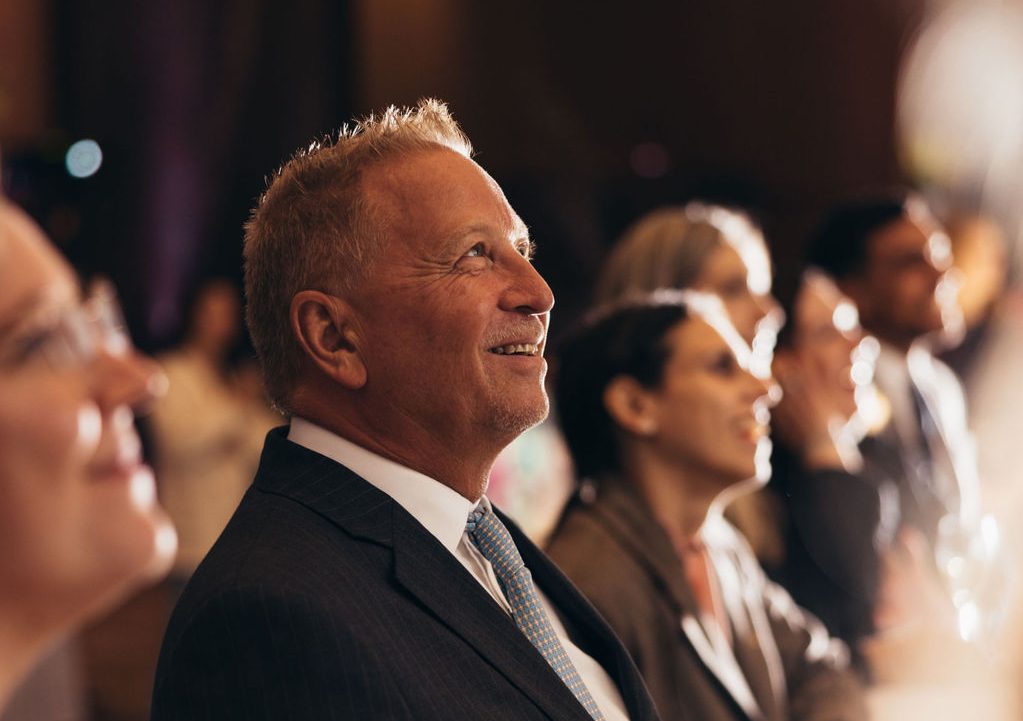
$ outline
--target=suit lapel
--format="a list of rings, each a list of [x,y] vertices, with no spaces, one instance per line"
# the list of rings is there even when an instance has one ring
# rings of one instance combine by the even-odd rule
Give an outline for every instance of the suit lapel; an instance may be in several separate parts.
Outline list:
[[[434,615],[476,650],[482,658],[518,688],[551,718],[591,721],[589,715],[526,637],[520,632],[513,622],[460,563],[410,515],[395,503],[394,524],[394,551],[396,580]]]
[[[668,538],[635,492],[619,481],[604,481],[593,511],[616,539],[650,575],[655,584],[675,608],[679,618],[680,631],[713,678],[717,681],[724,692],[749,718],[758,721],[766,717],[738,668],[733,664],[725,663],[715,651],[699,618],[696,602],[685,581],[680,562]],[[734,635],[748,631],[750,625],[748,619],[736,614],[734,605],[725,604]],[[723,585],[723,593],[731,592]]]
[[[617,687],[631,719],[656,718],[656,712],[637,668],[612,630],[596,610],[547,556],[528,539],[515,523],[498,511],[498,515],[511,532],[513,539],[537,585],[560,612],[575,644],[603,667]]]
[[[422,525],[390,497],[339,463],[286,440],[287,427],[270,431],[255,484],[261,491],[285,496],[308,507],[354,537],[393,549],[395,580],[433,614],[551,718],[569,721],[591,721],[587,712],[514,623],[462,565]]]
[[[743,687],[753,694],[754,700],[747,712],[755,719],[758,712],[761,718],[779,719],[779,699],[785,698],[786,688],[784,678],[776,678],[771,668],[781,668],[781,662],[770,623],[764,609],[761,583],[750,580],[750,573],[743,566],[744,561],[734,550],[733,530],[721,519],[708,523],[705,534],[713,548],[722,594],[727,600],[728,614],[732,622],[734,641],[732,651],[740,673]]]

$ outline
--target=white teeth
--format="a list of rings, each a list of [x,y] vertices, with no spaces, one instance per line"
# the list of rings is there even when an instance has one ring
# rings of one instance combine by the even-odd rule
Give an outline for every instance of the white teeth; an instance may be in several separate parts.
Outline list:
[[[513,355],[511,354],[536,355],[538,349],[536,345],[532,344],[512,344],[493,348],[489,351],[496,354]]]

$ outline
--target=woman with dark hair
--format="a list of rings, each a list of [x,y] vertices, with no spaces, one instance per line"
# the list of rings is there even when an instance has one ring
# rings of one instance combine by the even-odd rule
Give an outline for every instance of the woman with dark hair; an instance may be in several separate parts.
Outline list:
[[[796,606],[784,590],[768,581],[744,539],[721,515],[725,504],[764,483],[768,474],[768,385],[749,370],[750,351],[713,297],[691,292],[659,291],[601,312],[569,339],[562,349],[555,390],[561,425],[582,482],[554,534],[549,553],[605,616],[636,660],[663,719],[729,720],[734,719],[862,719],[866,715],[859,683],[848,668],[844,645],[831,640],[821,624]]]
[[[42,654],[68,632],[107,609],[140,585],[154,580],[168,569],[177,543],[173,528],[157,502],[152,472],[141,462],[139,441],[133,427],[133,408],[151,401],[166,383],[153,363],[135,353],[121,323],[111,290],[101,285],[83,300],[72,270],[23,212],[0,197],[0,706]]]

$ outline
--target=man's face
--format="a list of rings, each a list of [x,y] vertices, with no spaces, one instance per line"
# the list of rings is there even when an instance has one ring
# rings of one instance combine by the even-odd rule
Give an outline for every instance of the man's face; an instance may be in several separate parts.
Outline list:
[[[383,423],[390,419],[457,443],[474,444],[469,450],[502,446],[546,416],[549,407],[544,385],[546,366],[543,353],[553,295],[531,264],[528,231],[491,177],[472,161],[443,148],[374,167],[364,177],[364,189],[377,217],[382,219],[381,247],[365,279],[350,298],[360,318],[367,381],[363,391],[375,417]]]
[[[944,328],[950,309],[944,306],[950,300],[942,297],[939,287],[951,263],[948,238],[929,217],[906,215],[883,226],[869,238],[867,266],[851,294],[857,304],[864,327],[882,339],[905,346],[917,338]]]

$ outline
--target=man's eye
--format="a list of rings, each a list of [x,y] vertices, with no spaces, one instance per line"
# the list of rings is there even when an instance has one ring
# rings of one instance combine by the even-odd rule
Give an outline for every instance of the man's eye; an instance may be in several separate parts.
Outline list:
[[[465,255],[465,257],[484,257],[486,253],[484,245],[482,243],[478,243],[469,249]]]
[[[521,255],[528,260],[532,260],[535,252],[535,243],[532,241],[526,241],[519,244],[517,248]]]

